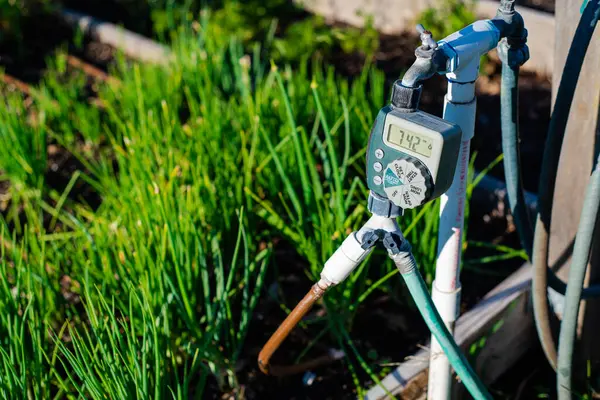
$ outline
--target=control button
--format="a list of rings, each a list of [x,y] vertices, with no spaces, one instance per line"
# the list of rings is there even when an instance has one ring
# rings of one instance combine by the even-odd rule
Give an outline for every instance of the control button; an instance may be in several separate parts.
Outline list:
[[[411,184],[410,186],[409,184],[409,189],[411,196],[416,201],[419,203],[423,203],[425,201],[425,197],[426,187],[419,185]]]
[[[403,187],[401,199],[402,208],[413,208],[417,206],[418,205],[413,202],[414,201],[409,192],[404,188]]]
[[[377,175],[375,177],[374,175],[373,181],[376,185],[380,185],[382,184],[382,180],[381,176]]]
[[[374,170],[377,172],[381,172],[383,168],[383,165],[381,163],[377,162],[376,161],[373,165]]]
[[[403,185],[403,183],[393,171],[391,168],[388,168],[385,173],[386,188],[391,187]]]
[[[375,153],[376,158],[381,159],[383,158],[385,154],[383,150],[381,149],[377,149],[376,148]]]
[[[395,162],[397,161],[393,162],[395,172],[400,180],[400,184],[404,184],[403,180],[405,180],[405,172],[407,169],[407,164],[406,160],[400,160],[399,162]]]

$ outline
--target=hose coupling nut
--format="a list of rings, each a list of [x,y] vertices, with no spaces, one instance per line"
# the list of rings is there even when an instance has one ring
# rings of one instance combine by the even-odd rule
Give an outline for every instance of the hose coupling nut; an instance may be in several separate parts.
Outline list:
[[[403,237],[393,232],[386,232],[384,237],[382,241],[384,246],[387,250],[389,254],[395,255],[401,252],[403,248],[403,244],[408,242],[406,242]]]
[[[316,283],[312,286],[311,290],[317,299],[321,298],[332,284],[324,279],[322,278]]]
[[[397,206],[390,200],[377,194],[376,192],[370,191],[368,199],[368,210],[374,215],[382,216],[388,218],[395,218],[403,215],[403,210]]]
[[[404,275],[412,272],[417,269],[417,264],[415,259],[411,251],[411,247],[408,241],[404,241],[399,252],[395,254],[390,254],[390,257],[393,261],[400,273]]]
[[[498,55],[502,63],[507,64],[511,68],[516,68],[521,66],[530,59],[530,55],[529,48],[525,42],[523,42],[516,44],[509,38],[505,38],[500,41],[498,48]]]
[[[392,98],[391,100],[392,106],[402,111],[409,112],[413,112],[417,110],[419,103],[422,90],[422,86],[420,85],[417,87],[410,87],[404,86],[400,80],[396,80],[394,84],[392,90]]]

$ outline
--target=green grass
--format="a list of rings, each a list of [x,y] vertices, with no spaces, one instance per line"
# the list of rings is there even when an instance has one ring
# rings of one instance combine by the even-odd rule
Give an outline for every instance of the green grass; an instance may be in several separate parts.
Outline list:
[[[111,73],[121,82],[96,84],[100,102],[87,102],[88,83],[83,75],[67,74],[64,53],[49,60],[49,71],[33,95],[33,105],[26,106],[19,94],[7,93],[0,108],[0,182],[9,186],[0,205],[3,211],[0,228],[0,392],[20,398],[187,398],[201,395],[212,378],[224,392],[239,388],[235,367],[245,351],[244,342],[260,299],[264,297],[268,276],[289,274],[284,265],[270,273],[274,239],[285,239],[310,280],[316,280],[322,266],[344,238],[367,220],[364,162],[366,143],[375,113],[387,101],[382,73],[368,68],[353,82],[337,77],[332,68],[302,63],[295,69],[269,63],[258,44],[244,48],[241,38],[224,39],[210,34],[219,28],[204,12],[199,22],[186,24],[169,33],[176,56],[167,67],[131,64],[120,58]],[[345,283],[333,289],[324,300],[325,318],[314,323],[345,351],[358,394],[367,381],[376,381],[382,367],[360,354],[352,335],[353,322],[361,304],[372,294],[383,290],[402,307],[410,303],[392,265],[380,251],[369,258]],[[439,203],[434,202],[408,213],[400,221],[429,283],[434,271]],[[65,149],[78,163],[63,188],[48,183],[46,143]],[[283,309],[291,308],[298,299],[285,299],[281,291],[277,296]],[[90,191],[101,199],[100,205],[88,201]]]
[[[417,19],[421,23],[430,31],[436,40],[440,40],[470,24],[476,21],[475,1],[467,0],[440,0],[435,3],[433,7],[428,8],[421,13]]]

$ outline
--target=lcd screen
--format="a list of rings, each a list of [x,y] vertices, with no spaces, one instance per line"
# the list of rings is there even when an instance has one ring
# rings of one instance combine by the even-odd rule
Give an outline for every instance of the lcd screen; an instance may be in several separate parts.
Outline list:
[[[432,146],[433,144],[431,138],[417,133],[407,131],[394,124],[390,124],[387,140],[390,143],[419,154],[425,157],[430,157],[432,153]]]

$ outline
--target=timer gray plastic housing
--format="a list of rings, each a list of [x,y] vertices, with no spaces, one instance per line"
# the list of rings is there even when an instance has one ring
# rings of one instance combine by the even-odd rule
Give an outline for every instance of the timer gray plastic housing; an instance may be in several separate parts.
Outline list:
[[[403,112],[389,105],[380,110],[370,134],[367,156],[367,164],[366,169],[369,189],[381,196],[387,198],[403,209],[416,207],[440,196],[448,190],[452,183],[456,167],[461,144],[462,132],[459,126],[419,110],[412,112]]]

